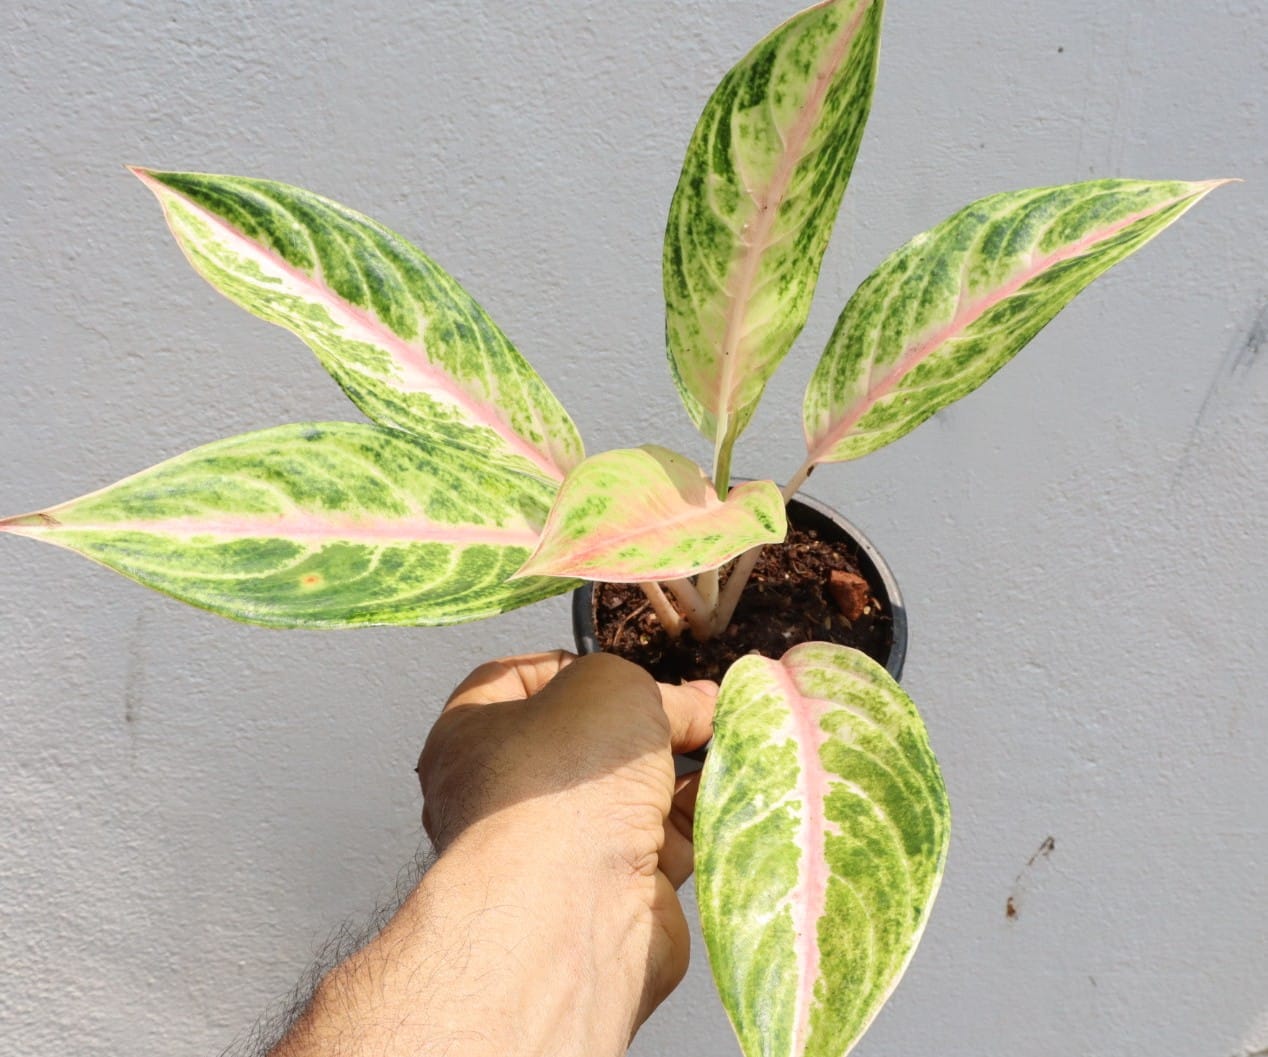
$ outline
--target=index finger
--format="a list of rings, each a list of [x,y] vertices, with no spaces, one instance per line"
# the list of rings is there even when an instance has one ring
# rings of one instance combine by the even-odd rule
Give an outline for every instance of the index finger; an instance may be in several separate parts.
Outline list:
[[[718,690],[718,684],[708,680],[700,680],[679,685],[660,684],[662,706],[669,720],[670,728],[671,749],[676,753],[690,752],[706,744],[712,735],[713,720]]]

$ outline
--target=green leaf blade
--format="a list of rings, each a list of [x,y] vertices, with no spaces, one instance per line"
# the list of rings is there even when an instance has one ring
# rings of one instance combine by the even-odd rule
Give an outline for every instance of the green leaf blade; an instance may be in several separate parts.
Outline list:
[[[807,389],[802,415],[810,464],[859,458],[901,437],[941,409],[977,388],[1014,356],[1085,286],[1161,232],[1224,180],[1195,183],[1124,180],[1103,180],[994,195],[975,202],[897,250],[864,281],[843,311]]]
[[[727,674],[719,695],[713,743],[706,761],[695,816],[696,880],[701,922],[716,983],[746,1057],[801,1057],[806,1054],[844,1055],[860,1037],[900,979],[921,936],[943,872],[949,833],[949,809],[939,770],[917,709],[883,668],[856,651],[820,642],[793,648],[778,662],[755,656],[743,657]]]
[[[725,500],[720,499],[700,467],[685,457],[652,444],[640,448],[615,450],[588,457],[563,481],[535,552],[522,568],[520,575],[552,575],[611,582],[642,582],[680,579],[719,566],[754,546],[781,541],[787,533],[786,507],[777,487],[770,481],[749,482],[730,491]]]
[[[228,298],[259,317],[292,331],[306,343],[355,404],[371,419],[386,426],[463,445],[515,468],[557,481],[583,457],[582,445],[573,423],[555,397],[491,319],[454,279],[406,240],[364,216],[310,192],[276,182],[238,177],[135,169],[135,173],[159,199],[174,237],[196,271]]]
[[[509,580],[535,546],[555,488],[529,475],[515,474],[466,449],[432,443],[397,431],[350,422],[282,426],[205,445],[84,497],[35,514],[0,520],[0,530],[66,547],[182,601],[241,621],[275,627],[343,627],[367,624],[449,624],[491,616],[560,593],[571,585],[555,579]]]
[[[805,324],[821,263],[869,113],[879,48],[882,0],[829,0],[799,14],[769,35],[726,75],[707,104],[691,140],[668,217],[663,264],[668,351],[674,382],[696,426],[712,440],[739,433],[750,419],[767,382]]]

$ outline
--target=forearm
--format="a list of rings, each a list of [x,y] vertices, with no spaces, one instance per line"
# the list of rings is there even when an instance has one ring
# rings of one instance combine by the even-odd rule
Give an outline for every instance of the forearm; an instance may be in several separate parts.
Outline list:
[[[481,665],[454,692],[428,738],[418,768],[425,798],[424,825],[442,855],[375,940],[327,974],[307,1010],[269,1057],[622,1057],[637,1027],[680,981],[687,968],[689,932],[675,889],[691,871],[691,782],[675,780],[672,752],[697,748],[709,739],[715,686],[658,687],[644,671],[614,657],[598,655],[576,660],[554,652]]]
[[[325,977],[307,1011],[270,1057],[430,1057],[436,1055],[540,1057],[617,1057],[625,1052],[638,1019],[642,966],[629,966],[612,940],[639,928],[638,921],[616,922],[611,915],[628,914],[625,901],[594,890],[589,873],[578,870],[568,847],[523,847],[506,831],[495,834],[473,833],[447,849],[376,939]],[[577,884],[559,884],[560,876],[579,876]],[[549,905],[543,905],[542,892],[551,892]]]

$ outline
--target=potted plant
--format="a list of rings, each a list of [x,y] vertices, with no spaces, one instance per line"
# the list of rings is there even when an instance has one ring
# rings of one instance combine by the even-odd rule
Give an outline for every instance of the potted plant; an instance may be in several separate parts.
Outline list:
[[[371,423],[303,423],[259,431],[198,448],[97,492],[45,510],[0,520],[0,530],[68,547],[181,601],[271,628],[446,624],[494,615],[596,581],[633,585],[669,640],[705,643],[726,635],[762,550],[785,541],[788,503],[819,464],[855,459],[897,439],[998,371],[1088,282],[1152,238],[1221,182],[1110,180],[997,194],[974,202],[897,250],[874,270],[845,306],[807,389],[802,416],[808,445],[785,483],[733,480],[732,456],[769,379],[801,330],[868,113],[879,48],[882,0],[826,0],[777,27],[722,79],[695,129],[669,213],[663,266],[670,370],[689,415],[713,447],[709,468],[657,445],[586,456],[569,416],[495,323],[449,275],[404,239],[343,206],[299,189],[259,179],[137,169],[194,269],[242,307],[299,335]],[[704,932],[720,993],[746,1054],[845,1053],[864,1030],[899,979],[926,922],[946,858],[949,813],[940,775],[917,710],[880,662],[838,643],[804,642],[773,658],[749,654],[742,640],[724,680],[696,815],[697,881]],[[857,582],[837,580],[846,625]]]

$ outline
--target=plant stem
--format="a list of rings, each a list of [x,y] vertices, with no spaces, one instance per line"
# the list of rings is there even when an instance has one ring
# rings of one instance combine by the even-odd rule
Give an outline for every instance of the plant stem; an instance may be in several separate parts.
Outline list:
[[[658,583],[652,582],[644,582],[639,585],[651,605],[654,612],[671,639],[676,639],[680,636],[683,624],[681,616],[670,601]]]
[[[807,460],[781,490],[785,503],[789,502],[809,477],[818,463]]]
[[[758,546],[744,553],[736,562],[723,589],[714,613],[713,626],[714,633],[722,633],[730,623],[743,591],[762,551],[762,547]],[[812,473],[816,463],[806,461],[781,490],[785,503],[789,502]]]
[[[696,638],[703,643],[711,637],[713,626],[712,615],[696,587],[687,579],[667,581],[665,585],[678,603],[685,611],[686,620]]]
[[[743,553],[734,564],[726,583],[722,590],[717,607],[714,613],[713,628],[715,633],[722,633],[729,624],[741,597],[744,588],[763,549],[760,545]]]
[[[738,423],[733,417],[728,426],[726,433],[717,440],[715,447],[713,473],[714,487],[720,499],[725,500],[729,492],[732,456],[734,447],[738,434]]]
[[[714,488],[719,498],[724,501],[729,496],[732,457],[739,430],[739,420],[732,415],[725,432],[718,437],[715,446],[713,473]],[[719,597],[719,586],[720,568],[697,575],[696,582],[708,611],[710,629],[716,632],[716,620]]]
[[[696,578],[695,583],[707,608],[711,614],[716,610],[718,600],[720,569],[713,569],[700,574]]]

